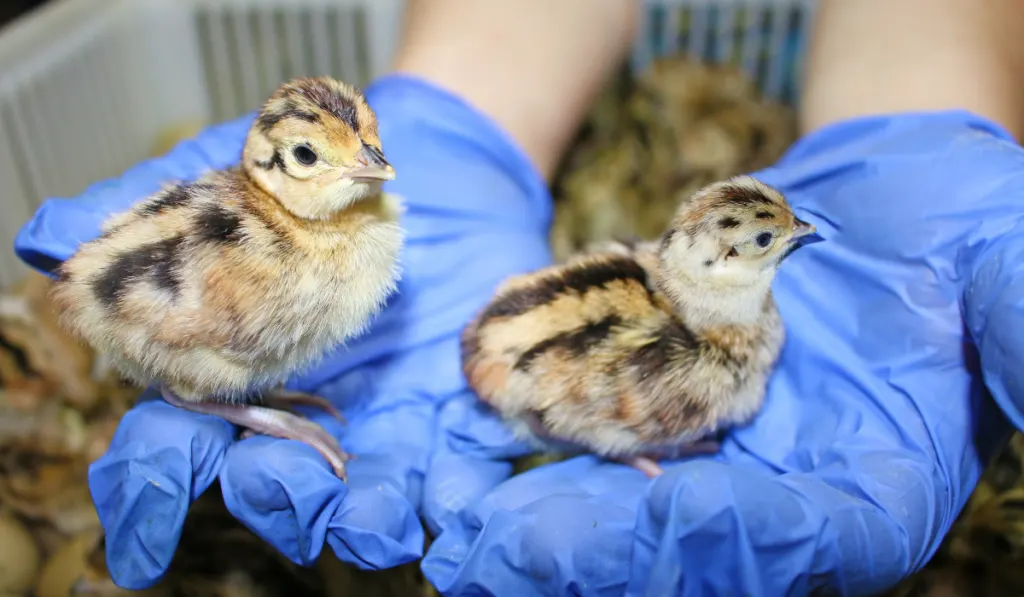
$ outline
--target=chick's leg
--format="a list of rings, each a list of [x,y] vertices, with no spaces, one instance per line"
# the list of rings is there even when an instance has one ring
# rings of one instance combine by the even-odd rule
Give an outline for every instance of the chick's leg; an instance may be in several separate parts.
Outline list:
[[[626,459],[623,460],[623,463],[638,469],[646,475],[647,477],[652,479],[664,473],[663,469],[653,460],[647,457],[640,456]]]
[[[165,401],[172,405],[189,411],[217,416],[246,429],[245,435],[250,435],[249,431],[283,439],[291,439],[305,443],[318,451],[329,463],[337,476],[343,481],[347,482],[347,477],[345,464],[352,457],[342,450],[336,438],[319,425],[292,413],[261,406],[185,401],[164,386],[161,393]]]
[[[309,406],[319,408],[326,411],[332,416],[344,423],[346,420],[339,410],[329,401],[322,397],[309,393],[285,389],[282,387],[268,391],[264,398],[264,402],[268,407],[283,410],[291,411],[293,404]]]
[[[665,455],[674,458],[682,458],[688,456],[703,454],[712,454],[718,452],[720,448],[720,442],[713,440],[705,440],[686,445],[673,449],[670,455]],[[638,469],[650,478],[654,478],[664,473],[663,469],[655,461],[652,456],[637,456],[623,459],[623,463]]]

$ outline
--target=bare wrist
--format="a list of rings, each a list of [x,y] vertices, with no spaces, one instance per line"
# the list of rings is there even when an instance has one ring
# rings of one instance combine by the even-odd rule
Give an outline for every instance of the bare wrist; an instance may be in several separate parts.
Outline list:
[[[1024,132],[1024,41],[1024,4],[1013,0],[993,0],[980,4],[971,0],[853,0],[821,0],[809,50],[801,111],[801,127],[805,133],[835,121],[859,116],[909,111],[965,109],[995,121],[1008,129],[1019,140]]]
[[[632,45],[639,5],[633,0],[488,0],[408,0],[406,23],[394,70],[420,76],[455,93],[495,120],[523,149],[548,181],[592,100]]]

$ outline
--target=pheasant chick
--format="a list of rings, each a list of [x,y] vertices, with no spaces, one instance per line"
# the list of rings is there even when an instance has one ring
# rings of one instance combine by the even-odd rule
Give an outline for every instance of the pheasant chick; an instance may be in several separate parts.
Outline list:
[[[287,377],[313,364],[330,349],[362,332],[397,287],[397,257],[403,241],[399,199],[381,192],[381,184],[395,175],[382,152],[376,118],[359,89],[327,77],[297,79],[280,86],[263,105],[245,140],[240,165],[167,187],[106,221],[100,237],[86,243],[60,267],[52,293],[64,326],[99,352],[109,355],[120,371],[140,385],[160,382],[165,401],[190,411],[217,415],[252,432],[305,442],[320,452],[343,481],[348,458],[333,436],[317,425],[288,411],[298,402],[320,406],[341,417],[323,398],[282,389]]]
[[[463,374],[480,399],[503,417],[518,437],[544,450],[583,451],[626,462],[654,477],[662,471],[652,459],[717,450],[718,442],[707,438],[727,426],[746,422],[760,409],[769,375],[784,341],[784,327],[769,288],[780,263],[816,229],[795,217],[781,193],[747,175],[706,185],[680,206],[660,241],[602,244],[563,263],[505,280],[489,303],[464,330],[461,341]]]

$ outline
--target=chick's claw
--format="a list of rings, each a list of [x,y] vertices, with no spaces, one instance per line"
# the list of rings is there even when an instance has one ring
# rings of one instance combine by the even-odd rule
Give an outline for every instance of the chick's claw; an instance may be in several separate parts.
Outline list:
[[[345,463],[353,457],[342,450],[336,438],[319,425],[292,413],[260,406],[185,401],[166,388],[162,388],[163,399],[174,406],[194,412],[217,416],[245,429],[243,437],[251,437],[255,432],[283,439],[290,439],[302,442],[316,449],[330,464],[334,472],[343,482],[348,482]]]

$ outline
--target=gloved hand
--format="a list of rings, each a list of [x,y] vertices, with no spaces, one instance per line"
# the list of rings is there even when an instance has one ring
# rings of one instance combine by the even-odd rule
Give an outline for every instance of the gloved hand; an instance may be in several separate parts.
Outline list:
[[[988,457],[1008,439],[1011,425],[1024,426],[1024,152],[1001,127],[971,114],[953,111],[863,118],[836,124],[801,139],[776,165],[754,175],[786,193],[800,217],[815,224],[824,240],[796,251],[782,266],[773,289],[789,334],[763,410],[754,423],[730,433],[720,454],[664,464],[667,473],[651,482],[636,469],[583,456],[538,468],[503,482],[509,470],[504,459],[527,451],[468,396],[449,401],[438,415],[444,436],[431,461],[424,487],[424,508],[438,537],[421,563],[426,576],[445,595],[748,595],[875,594],[921,566],[932,556],[971,492]]]
[[[527,160],[492,123],[450,94],[409,76],[387,76],[366,89],[368,101],[377,114],[383,149],[398,174],[384,189],[404,197],[407,245],[401,256],[404,272],[399,291],[368,333],[331,355],[317,369],[288,385],[336,400],[350,423],[345,428],[325,415],[316,419],[339,435],[343,448],[357,456],[349,465],[349,485],[336,478],[322,457],[303,443],[258,436],[238,442],[236,430],[221,419],[179,410],[158,399],[139,404],[121,421],[108,452],[89,468],[89,485],[107,536],[107,560],[113,578],[122,588],[144,588],[159,579],[171,561],[189,504],[218,477],[226,504],[234,516],[297,563],[312,564],[327,541],[339,557],[362,568],[385,568],[421,557],[424,533],[417,517],[424,471],[435,442],[436,403],[465,390],[459,367],[458,333],[503,277],[550,262],[546,238],[551,209],[546,188]],[[195,180],[204,170],[237,164],[252,114],[208,129],[162,157],[138,164],[118,178],[93,185],[74,200],[47,200],[15,240],[18,256],[44,272],[71,255],[80,243],[96,237],[102,220],[156,190],[165,180]]]

